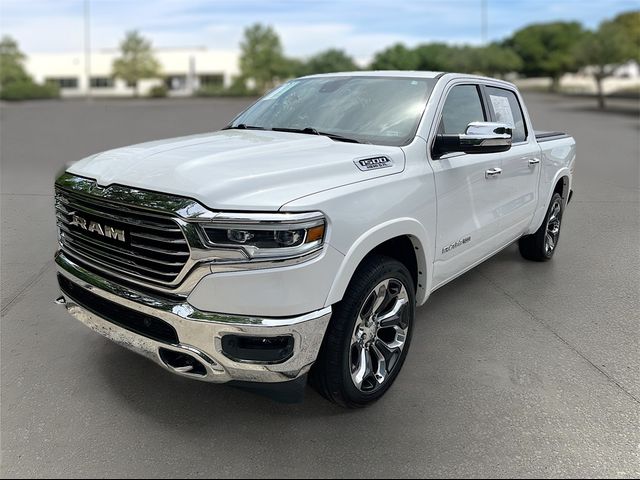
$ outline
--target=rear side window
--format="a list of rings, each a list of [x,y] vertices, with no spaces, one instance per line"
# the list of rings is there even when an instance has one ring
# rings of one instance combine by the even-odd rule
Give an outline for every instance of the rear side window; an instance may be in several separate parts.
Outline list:
[[[514,92],[500,88],[490,87],[486,87],[486,91],[493,116],[497,122],[505,123],[513,128],[513,135],[512,142],[516,143],[525,141],[527,136],[526,126],[520,105]]]
[[[439,132],[445,134],[463,134],[469,123],[476,121],[486,121],[485,113],[482,104],[477,86],[473,85],[459,85],[452,88],[448,95],[443,108],[441,122],[439,128]]]

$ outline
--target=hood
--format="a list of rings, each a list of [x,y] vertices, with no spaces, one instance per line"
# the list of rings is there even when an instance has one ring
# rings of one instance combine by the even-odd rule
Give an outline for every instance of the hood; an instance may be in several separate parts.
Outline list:
[[[284,132],[241,130],[226,130],[218,132],[144,143],[108,151],[77,162],[68,169],[70,173],[94,179],[102,186],[117,184],[192,198],[215,210],[252,210],[275,211],[292,200],[321,191],[352,183],[401,172],[404,168],[404,154],[401,148],[339,142],[327,137]],[[370,170],[358,168],[357,160],[384,155],[393,161],[391,166]]]

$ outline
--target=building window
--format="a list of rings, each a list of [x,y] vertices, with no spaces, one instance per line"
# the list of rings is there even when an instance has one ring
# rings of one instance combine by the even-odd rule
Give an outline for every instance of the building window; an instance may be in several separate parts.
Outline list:
[[[113,88],[114,84],[113,78],[109,77],[91,77],[90,82],[91,89],[92,88]]]
[[[207,74],[198,76],[199,84],[202,87],[222,87],[224,83],[224,78],[223,74]]]
[[[165,78],[165,83],[166,87],[170,90],[184,90],[186,87],[186,75],[170,75]]]
[[[46,78],[46,83],[53,83],[57,85],[62,89],[78,89],[78,77],[60,77],[58,78]]]

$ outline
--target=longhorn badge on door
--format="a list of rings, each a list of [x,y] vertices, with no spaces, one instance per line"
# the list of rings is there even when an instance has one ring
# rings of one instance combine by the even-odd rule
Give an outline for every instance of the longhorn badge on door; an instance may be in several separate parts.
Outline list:
[[[462,245],[470,242],[471,240],[471,236],[467,236],[443,248],[442,249],[442,254],[445,254],[454,249]]]

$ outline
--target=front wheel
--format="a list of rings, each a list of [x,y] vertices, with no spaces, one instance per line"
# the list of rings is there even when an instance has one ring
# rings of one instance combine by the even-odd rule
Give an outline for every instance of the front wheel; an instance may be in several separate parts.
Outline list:
[[[384,395],[396,378],[406,358],[411,338],[415,306],[415,292],[413,279],[405,266],[396,260],[385,256],[374,255],[366,259],[356,272],[342,301],[336,305],[319,357],[312,371],[311,382],[323,396],[333,402],[351,408],[366,407]]]

